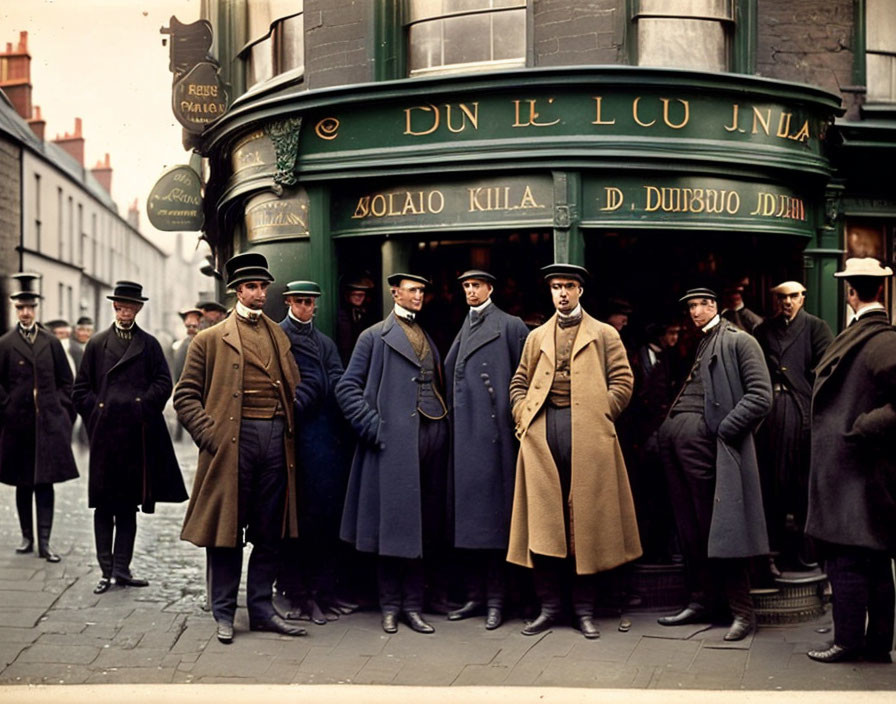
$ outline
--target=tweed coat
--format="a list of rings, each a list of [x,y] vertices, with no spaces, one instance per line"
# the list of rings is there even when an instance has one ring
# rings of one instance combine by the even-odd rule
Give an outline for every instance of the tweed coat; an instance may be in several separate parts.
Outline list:
[[[180,538],[201,547],[236,547],[241,545],[238,522],[238,472],[244,361],[235,312],[220,323],[197,333],[189,347],[184,370],[174,392],[174,405],[178,418],[199,448],[197,469]],[[284,444],[287,472],[287,492],[283,523],[283,536],[298,537],[297,502],[297,473],[294,452],[294,395],[301,378],[290,349],[290,342],[278,324],[263,314],[258,323],[265,326],[276,346],[277,357],[284,379],[282,401],[286,416]]]
[[[71,447],[72,424],[77,414],[71,399],[72,373],[61,344],[55,336],[39,327],[33,345],[27,343],[15,326],[0,338],[0,482],[17,486],[27,486],[60,482],[79,477]]]
[[[340,533],[342,539],[353,544],[360,551],[405,558],[420,558],[423,550],[423,507],[418,445],[419,437],[418,386],[416,382],[421,366],[408,338],[391,312],[384,320],[362,331],[345,372],[336,389],[337,400],[346,418],[359,437],[351,467]],[[438,375],[441,365],[437,349],[431,338],[427,335]]]
[[[115,334],[113,326],[95,335],[88,341],[74,386],[73,397],[75,405],[85,424],[90,442],[88,501],[90,507],[110,504],[139,505],[144,513],[153,513],[156,502],[181,502],[188,498],[162,410],[171,394],[172,381],[159,341],[134,324],[131,342],[119,358],[109,345]]]
[[[572,457],[570,500],[576,569],[577,574],[589,574],[610,569],[639,557],[642,553],[628,476],[614,424],[632,396],[633,375],[620,337],[614,328],[585,314],[576,335],[570,362],[571,391]],[[555,315],[528,335],[519,365],[509,388],[517,434],[520,439],[507,560],[532,568],[532,554],[567,557],[566,532],[559,475],[547,442],[545,407],[555,373]]]
[[[468,314],[446,357],[447,398],[452,417],[452,468],[454,545],[459,548],[507,550],[518,445],[515,438],[509,398],[510,379],[516,370],[529,329],[520,318],[507,314],[492,303],[482,310],[483,318],[473,327]]]
[[[809,505],[806,533],[827,542],[885,551],[896,555],[896,330],[890,325],[884,310],[867,313],[839,334],[819,363],[812,398],[812,447],[810,463]]]

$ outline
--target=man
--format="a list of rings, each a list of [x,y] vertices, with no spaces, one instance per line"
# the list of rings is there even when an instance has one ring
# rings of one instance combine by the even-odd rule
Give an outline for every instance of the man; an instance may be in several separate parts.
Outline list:
[[[623,330],[629,323],[629,318],[633,312],[633,308],[627,300],[620,298],[610,298],[607,303],[607,310],[605,322],[613,327],[621,334]]]
[[[87,344],[74,387],[73,396],[76,408],[84,421],[90,440],[88,503],[94,510],[94,530],[97,555],[102,574],[93,592],[99,594],[106,592],[114,581],[118,586],[146,587],[149,581],[132,576],[130,568],[136,534],[136,512],[139,506],[144,513],[154,513],[156,502],[181,502],[188,498],[162,411],[172,391],[171,377],[160,345],[156,339],[138,327],[134,320],[148,298],[142,296],[142,285],[129,281],[118,281],[111,296],[115,320],[110,328],[92,337]]]
[[[399,613],[413,630],[422,634],[435,632],[422,616],[424,592],[424,559],[439,548],[446,488],[445,459],[449,435],[446,407],[442,397],[441,366],[436,345],[415,319],[423,307],[424,292],[429,282],[418,274],[394,273],[388,277],[395,308],[383,321],[361,332],[344,375],[335,390],[342,412],[360,438],[352,463],[341,528],[341,537],[360,551],[376,554],[382,626],[386,633],[396,633]]]
[[[86,344],[94,332],[94,322],[92,318],[86,316],[82,316],[77,320],[72,337],[70,339],[69,352],[75,364],[76,373],[80,366]]]
[[[746,277],[726,286],[723,291],[723,297],[724,307],[721,313],[721,317],[743,330],[751,334],[758,325],[762,322],[763,318],[745,306],[743,295],[746,285],[750,282]]]
[[[567,264],[553,264],[543,268],[557,313],[528,335],[520,362],[510,384],[510,399],[520,445],[517,464],[508,553],[509,562],[532,568],[536,592],[542,604],[539,616],[522,628],[523,635],[536,635],[549,629],[560,615],[563,605],[563,584],[568,576],[572,583],[572,605],[580,631],[588,639],[600,637],[593,615],[596,596],[594,575],[638,558],[641,551],[632,497],[614,423],[632,396],[633,376],[618,331],[586,314],[579,302],[587,272],[583,267]]]
[[[191,342],[200,329],[200,324],[203,317],[203,311],[198,308],[188,308],[177,313],[182,319],[184,327],[184,337],[174,342],[172,346],[172,377],[175,383],[178,381],[183,370],[187,352]]]
[[[773,408],[756,436],[770,548],[792,567],[809,566],[812,558],[807,546],[802,545],[802,529],[805,523],[808,488],[810,429],[810,406],[815,367],[834,337],[827,323],[803,310],[807,290],[800,282],[786,281],[771,289],[779,310],[778,314],[759,325],[753,333],[762,348],[771,378],[773,393]],[[796,544],[791,547],[785,544],[787,515],[792,514],[796,532]],[[782,576],[779,567],[771,557],[769,567],[773,578]]]
[[[73,379],[77,372],[77,367],[70,350],[70,345],[72,329],[70,324],[65,319],[56,319],[45,323],[45,327],[60,341],[72,374]]]
[[[365,277],[349,281],[344,287],[344,301],[345,305],[341,306],[337,314],[336,329],[336,343],[343,363],[347,364],[350,358],[357,340],[361,332],[378,321],[378,317],[369,307],[368,297],[373,288],[373,283]]]
[[[215,301],[200,301],[196,306],[202,313],[202,318],[200,322],[200,329],[205,329],[216,324],[225,318],[228,310],[221,304]]]
[[[251,630],[270,631],[292,636],[305,635],[305,630],[285,621],[273,610],[272,593],[282,538],[297,536],[296,491],[297,478],[294,455],[294,400],[299,377],[288,339],[279,326],[262,312],[270,283],[275,281],[262,254],[251,252],[235,255],[225,264],[228,288],[236,292],[235,312],[224,321],[197,334],[189,348],[183,373],[175,391],[174,404],[178,417],[199,448],[198,466],[180,538],[206,549],[211,607],[217,626],[216,633],[221,643],[231,643],[241,574],[243,546],[246,541],[254,544],[248,565],[247,600]]]
[[[0,482],[16,486],[16,504],[23,540],[16,549],[17,553],[33,553],[34,538],[32,504],[33,495],[37,516],[38,555],[49,562],[59,562],[61,558],[50,546],[54,507],[54,483],[77,478],[78,474],[71,448],[72,423],[76,414],[71,399],[72,374],[60,342],[34,322],[40,297],[34,286],[40,275],[24,273],[12,276],[20,290],[11,295],[18,320],[17,325],[0,337]]]
[[[771,407],[771,385],[761,349],[755,339],[719,316],[716,294],[709,288],[690,289],[681,299],[701,337],[692,368],[658,433],[681,548],[686,562],[690,604],[675,615],[660,617],[657,622],[665,626],[712,620],[724,596],[734,620],[724,637],[725,641],[740,641],[756,629],[756,621],[749,590],[748,557],[769,554],[753,432]]]
[[[470,310],[447,355],[445,367],[453,425],[453,545],[464,552],[467,601],[462,607],[448,613],[448,620],[460,620],[486,610],[486,628],[491,631],[502,624],[505,589],[505,558],[508,540],[517,448],[510,411],[508,389],[510,380],[518,365],[528,329],[521,319],[503,312],[491,299],[496,279],[492,274],[479,270],[468,270],[459,277]]]
[[[314,318],[321,292],[320,285],[311,281],[293,281],[288,283],[283,295],[289,310],[280,325],[288,338],[302,381],[296,389],[296,421],[295,452],[302,473],[299,494],[299,540],[288,542],[277,583],[299,607],[300,615],[320,624],[327,621],[326,611],[344,614],[348,604],[336,596],[337,582],[344,563],[341,552],[348,547],[339,541],[339,526],[346,489],[349,459],[343,438],[344,420],[334,398],[334,390],[344,370],[334,342],[315,327]]]
[[[881,303],[886,278],[894,272],[872,258],[848,258],[844,270],[833,275],[847,280],[847,303],[854,313],[853,321],[834,340],[818,364],[811,405],[811,459],[806,533],[822,543],[826,571],[832,588],[834,640],[828,649],[808,651],[809,658],[828,663],[862,659],[873,662],[891,662],[894,631],[894,603],[896,592],[893,581],[892,558],[896,551],[896,333],[890,324],[886,309]]]

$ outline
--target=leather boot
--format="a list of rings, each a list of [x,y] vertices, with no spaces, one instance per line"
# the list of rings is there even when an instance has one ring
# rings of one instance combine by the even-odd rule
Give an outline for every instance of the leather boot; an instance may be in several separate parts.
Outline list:
[[[38,555],[49,562],[54,563],[61,561],[60,556],[53,551],[49,543],[53,520],[54,500],[53,486],[36,488],[37,523],[38,541]]]
[[[17,554],[29,553],[33,551],[34,539],[32,508],[32,489],[29,487],[16,487],[16,501],[17,509],[22,535],[22,542],[16,549]]]

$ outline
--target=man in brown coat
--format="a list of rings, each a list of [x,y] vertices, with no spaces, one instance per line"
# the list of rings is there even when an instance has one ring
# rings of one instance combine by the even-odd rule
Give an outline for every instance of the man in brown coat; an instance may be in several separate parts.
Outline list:
[[[543,268],[557,313],[527,337],[519,367],[510,384],[511,406],[520,443],[507,560],[534,569],[535,588],[541,602],[541,614],[521,631],[526,636],[548,631],[562,611],[562,585],[567,572],[572,573],[572,601],[579,628],[586,638],[597,638],[600,632],[592,619],[595,599],[594,575],[635,559],[642,555],[634,508],[625,466],[613,424],[632,397],[633,377],[621,339],[614,328],[587,315],[579,303],[587,273],[584,268],[567,264],[554,264]]]
[[[268,286],[274,280],[262,255],[250,252],[237,255],[226,263],[228,286],[236,291],[237,303],[233,314],[221,323],[198,333],[190,345],[184,369],[173,398],[178,417],[199,447],[199,461],[181,538],[207,549],[210,602],[217,625],[217,638],[224,643],[231,643],[242,564],[242,548],[246,540],[254,544],[248,568],[247,594],[250,628],[298,636],[306,631],[284,620],[273,610],[272,589],[278,566],[279,545],[285,530],[290,537],[297,537],[296,476],[294,453],[294,402],[299,373],[290,348],[290,342],[279,326],[262,313]]]

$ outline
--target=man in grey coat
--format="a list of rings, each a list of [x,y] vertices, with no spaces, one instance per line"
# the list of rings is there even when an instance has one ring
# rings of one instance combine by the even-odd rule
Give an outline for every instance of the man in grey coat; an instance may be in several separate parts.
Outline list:
[[[660,446],[669,485],[669,491],[687,570],[690,603],[678,613],[657,620],[665,626],[712,620],[724,600],[734,619],[724,638],[728,641],[741,640],[755,630],[756,620],[751,602],[747,558],[769,553],[753,432],[772,406],[771,385],[763,354],[755,338],[719,317],[716,293],[708,288],[691,289],[681,298],[701,336],[693,367],[659,431]]]

